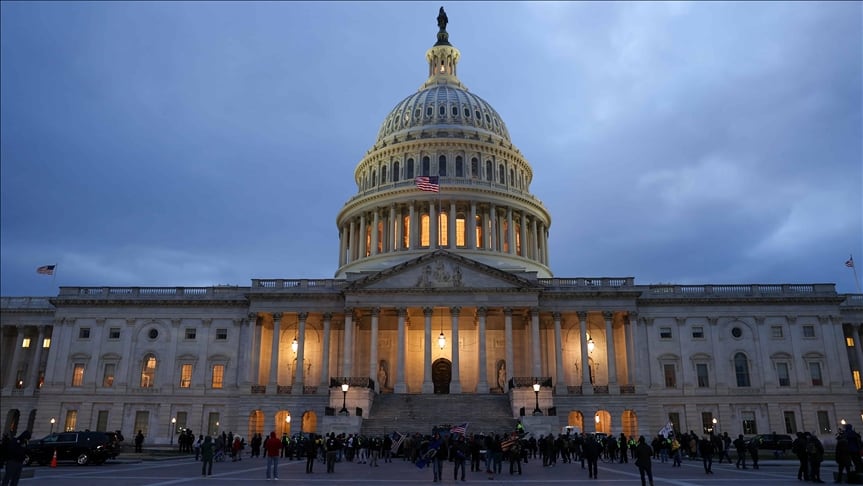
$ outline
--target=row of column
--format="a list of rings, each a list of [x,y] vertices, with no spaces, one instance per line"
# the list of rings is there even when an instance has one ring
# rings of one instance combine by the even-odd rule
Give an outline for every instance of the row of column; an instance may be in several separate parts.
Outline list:
[[[32,391],[38,386],[39,372],[41,367],[43,350],[43,340],[50,335],[48,326],[37,326],[37,336],[34,341],[31,334],[27,333],[27,326],[14,326],[14,335],[12,336],[14,344],[12,355],[4,382],[4,388],[10,389],[16,388],[18,377],[18,373],[21,368],[22,360],[22,355],[26,353],[26,348],[23,347],[24,338],[31,338],[30,347],[36,347],[35,353],[31,360],[29,357],[26,361],[27,376],[23,378],[24,382],[23,387],[25,392]]]
[[[397,358],[393,388],[395,393],[407,393],[406,374],[406,342],[407,308],[397,308]],[[349,308],[345,310],[345,328],[343,336],[343,354],[341,358],[341,376],[363,376],[363,369],[354,369],[354,334],[353,309]],[[424,336],[422,393],[433,393],[432,370],[432,327],[433,307],[424,307],[423,311],[424,321]],[[450,386],[451,393],[461,393],[459,339],[459,319],[462,307],[454,306],[450,309],[453,351],[451,355],[452,379]],[[304,366],[305,333],[308,312],[298,313],[298,345],[296,355],[297,364],[294,370],[292,394],[302,394],[305,385]],[[542,375],[542,361],[539,312],[533,308],[530,312],[530,374],[537,377]],[[274,391],[278,385],[281,322],[285,314],[273,313],[273,334],[268,388]],[[563,364],[562,347],[561,314],[556,312],[553,316],[554,321],[555,379],[559,393],[566,393],[566,382]],[[608,385],[617,385],[616,352],[612,329],[613,312],[604,312],[608,374]],[[371,308],[370,356],[367,371],[369,377],[376,377],[378,368],[378,343],[380,307]],[[504,308],[506,383],[513,377],[514,363],[512,308]],[[477,369],[484,370],[487,357],[486,336],[487,308],[481,307],[476,310],[476,319],[478,339]],[[321,380],[328,380],[329,372],[332,315],[328,313],[323,315],[323,343]],[[587,312],[578,312],[582,364],[588,362],[587,335]],[[486,393],[490,390],[486,372],[480,371],[478,379],[477,393]],[[582,383],[590,383],[589,368],[582,365]],[[248,376],[248,371],[242,367],[251,360],[241,360],[241,375]],[[636,317],[635,313],[630,313],[633,327]],[[631,353],[629,339],[627,339],[627,353]]]
[[[439,201],[413,201],[406,205],[408,221],[405,225],[405,206],[395,204],[363,213],[343,224],[340,231],[340,249],[339,266],[370,256],[394,251],[419,248],[421,239],[420,217],[427,212],[430,220],[428,238],[433,247],[439,239],[438,228],[438,211],[447,213],[447,243],[445,248],[457,249],[456,232],[457,206],[455,201],[450,201],[446,207],[438,207]],[[510,207],[498,207],[492,204],[478,206],[475,201],[471,201],[466,223],[465,246],[470,249],[476,248],[502,252],[506,249],[506,253],[532,259],[547,265],[547,229],[544,222],[524,211],[514,210]],[[480,233],[482,241],[476,242],[477,220],[482,228]],[[521,251],[517,253],[516,240],[520,236]],[[520,221],[520,225],[514,225],[515,216]],[[405,235],[408,231],[407,245],[405,247]],[[383,231],[378,231],[379,225]]]

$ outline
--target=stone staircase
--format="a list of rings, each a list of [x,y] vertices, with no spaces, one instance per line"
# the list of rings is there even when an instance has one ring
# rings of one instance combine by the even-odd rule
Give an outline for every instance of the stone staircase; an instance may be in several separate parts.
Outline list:
[[[380,394],[375,397],[369,417],[362,422],[362,433],[368,435],[391,433],[397,431],[404,433],[419,432],[423,434],[431,433],[433,426],[445,424],[456,425],[468,422],[467,434],[508,432],[515,429],[517,420],[513,417],[508,395],[483,395],[461,394],[428,395],[410,394]]]

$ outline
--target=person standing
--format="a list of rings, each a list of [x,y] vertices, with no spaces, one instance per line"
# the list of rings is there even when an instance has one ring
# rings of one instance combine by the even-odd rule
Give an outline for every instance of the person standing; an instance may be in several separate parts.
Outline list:
[[[749,441],[747,447],[749,452],[752,460],[752,465],[753,469],[759,469],[758,461],[759,459],[759,437],[756,437]]]
[[[583,456],[587,461],[587,466],[590,478],[596,479],[598,474],[597,462],[600,454],[602,451],[602,447],[597,440],[595,436],[586,437],[583,446]]]
[[[20,442],[15,438],[8,434],[4,434],[2,440],[2,456],[5,460],[4,472],[2,482],[2,486],[17,486],[19,482],[24,460],[26,455],[26,451]]]
[[[844,433],[840,433],[835,447],[835,460],[838,467],[838,471],[835,482],[841,484],[843,471],[847,473],[850,480],[850,475],[852,463],[849,441]]]
[[[311,433],[309,437],[305,443],[306,465],[306,473],[309,474],[313,473],[313,467],[317,453],[317,443],[315,433]]]
[[[135,452],[142,452],[142,445],[144,440],[144,436],[142,432],[142,430],[139,430],[136,436],[134,441],[135,447]]]
[[[705,436],[700,440],[699,445],[700,450],[699,451],[702,457],[705,474],[713,474],[712,467],[713,455],[715,451],[714,445],[712,440]]]
[[[809,466],[810,480],[815,483],[823,483],[820,477],[821,462],[823,461],[824,449],[822,443],[815,434],[810,434],[808,440],[806,449],[809,460]]]
[[[201,447],[203,443],[204,439],[204,437],[201,433],[194,445],[195,458],[195,462],[199,460],[201,455]]]
[[[809,463],[806,450],[808,439],[807,437],[808,433],[797,432],[796,437],[792,444],[792,451],[796,456],[798,458],[799,464],[797,475],[797,480],[809,481]]]
[[[282,443],[276,436],[275,431],[272,431],[268,438],[264,441],[263,446],[266,459],[266,478],[268,481],[271,477],[275,480],[278,480],[278,465],[279,457],[282,447]]]
[[[207,435],[201,445],[200,450],[202,465],[202,476],[212,475],[212,469],[215,452],[215,447],[211,436]]]
[[[459,470],[461,471],[461,481],[465,481],[465,470],[467,457],[469,452],[467,443],[466,442],[464,436],[459,436],[457,440],[454,442],[453,447],[452,456],[454,464],[454,480],[458,480]]]
[[[733,444],[735,447],[737,454],[737,459],[736,466],[739,470],[742,466],[742,469],[746,469],[746,463],[747,445],[743,435],[739,434],[738,438],[734,440]]]
[[[334,432],[330,432],[330,433],[325,442],[326,456],[326,461],[327,473],[334,473],[334,465],[336,462],[337,453],[340,448],[338,444],[338,440],[335,436]]]
[[[639,437],[635,450],[635,454],[636,458],[635,463],[639,470],[640,477],[642,486],[647,486],[646,478],[648,480],[650,486],[654,486],[654,483],[652,473],[652,464],[653,450],[646,442],[643,435]]]

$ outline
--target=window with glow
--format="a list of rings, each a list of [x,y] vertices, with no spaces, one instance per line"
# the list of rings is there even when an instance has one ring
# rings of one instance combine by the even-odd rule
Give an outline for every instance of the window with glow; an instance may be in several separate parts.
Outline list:
[[[503,247],[502,251],[505,253],[509,253],[509,238],[505,236],[503,239]],[[508,222],[505,218],[504,220],[502,220],[503,235],[508,235],[509,233],[509,229]]]
[[[377,252],[382,254],[383,250],[384,239],[383,237],[384,229],[384,225],[383,221],[379,221],[377,229]]]
[[[777,376],[778,378],[779,386],[785,387],[790,386],[790,377],[788,363],[782,362],[776,364]]]
[[[850,337],[846,337],[846,346],[849,347],[854,347],[854,338],[849,336]]]
[[[148,354],[143,360],[140,386],[143,388],[150,388],[154,386],[154,384],[157,361],[153,354]]]
[[[861,385],[861,375],[859,370],[853,370],[852,373],[853,379],[855,386],[856,390],[860,390],[863,385],[862,383]]]
[[[406,249],[410,247],[410,219],[409,215],[403,216],[403,221],[402,225],[404,229],[402,236],[402,240],[403,244],[402,247]]]
[[[83,385],[84,371],[84,364],[80,363],[75,363],[73,370],[73,376],[71,385],[74,387],[80,387]]]
[[[445,247],[448,246],[448,213],[440,213],[439,216],[439,246]]]
[[[420,219],[420,233],[421,231],[420,240],[420,247],[428,247],[430,243],[430,239],[429,228],[430,218],[428,214],[423,214]]]
[[[832,428],[828,411],[817,411],[817,418],[819,426],[819,430],[821,434],[832,434]]]
[[[740,387],[750,387],[750,378],[749,374],[748,361],[744,353],[737,353],[734,357],[734,363],[737,386]]]
[[[181,364],[180,381],[180,388],[190,388],[193,368],[192,364]]]
[[[741,412],[743,435],[758,434],[757,424],[754,412],[750,411]]]
[[[103,375],[102,386],[106,388],[111,388],[114,382],[116,365],[115,363],[105,363],[103,371]]]
[[[224,371],[224,364],[217,364],[213,366],[212,377],[212,388],[216,389],[220,389],[223,387]]]
[[[819,362],[810,362],[808,365],[810,373],[811,380],[812,386],[822,386],[823,384],[821,366]]]
[[[702,412],[701,416],[702,418],[702,429],[704,434],[710,434],[713,430],[713,421],[712,423],[713,415],[711,412]]]
[[[65,419],[64,424],[64,431],[69,432],[75,431],[77,428],[77,410],[67,410]]]
[[[466,247],[466,225],[464,216],[460,216],[456,218],[456,245],[459,247]]]
[[[24,337],[22,341],[22,348],[29,348],[31,343],[31,338],[28,337]]]
[[[51,342],[51,338],[44,338],[42,343],[42,347],[45,348],[50,348]]]
[[[482,217],[477,214],[475,221],[476,234],[475,237],[475,244],[476,248],[483,248],[483,236]]]
[[[525,256],[523,253],[521,242],[521,236],[520,227],[517,227],[516,231],[513,233],[515,234],[516,254],[523,256]]]

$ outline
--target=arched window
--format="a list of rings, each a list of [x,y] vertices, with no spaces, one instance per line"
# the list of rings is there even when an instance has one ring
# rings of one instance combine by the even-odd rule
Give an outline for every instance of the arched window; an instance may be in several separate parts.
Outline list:
[[[439,116],[441,117],[445,117],[446,115],[446,108],[444,105],[440,105],[439,108]]]
[[[440,156],[439,157],[438,168],[439,176],[446,176],[447,174],[447,161],[446,156],[442,155]]]
[[[377,174],[376,170],[372,170],[369,188],[374,187],[377,183]]]
[[[398,161],[395,161],[393,165],[393,169],[392,178],[393,182],[398,182],[399,180],[399,173],[400,165]]]
[[[422,158],[422,165],[421,169],[422,171],[421,175],[424,176],[429,176],[430,174],[430,159],[427,155]]]
[[[410,157],[407,161],[407,172],[405,176],[406,179],[413,179],[414,177],[414,160]]]
[[[515,178],[513,169],[510,169],[509,174],[509,185],[514,186],[515,186]]]
[[[474,158],[471,159],[471,174],[472,178],[479,178],[479,168],[478,159],[474,157]]]
[[[734,363],[737,385],[739,387],[750,387],[750,377],[747,357],[744,353],[740,352],[735,354],[734,359]]]
[[[458,177],[464,177],[464,174],[463,159],[461,156],[457,156],[456,159],[456,166],[455,168],[456,172],[455,176]]]
[[[142,363],[141,381],[140,388],[151,388],[154,386],[157,363],[156,357],[151,353],[145,356]]]
[[[382,165],[381,170],[381,178],[380,183],[384,185],[387,181],[387,167]]]
[[[493,177],[493,169],[491,160],[487,160],[486,163],[486,180],[493,182],[494,178]]]
[[[499,164],[498,177],[498,182],[501,184],[505,184],[505,170],[503,164]]]

